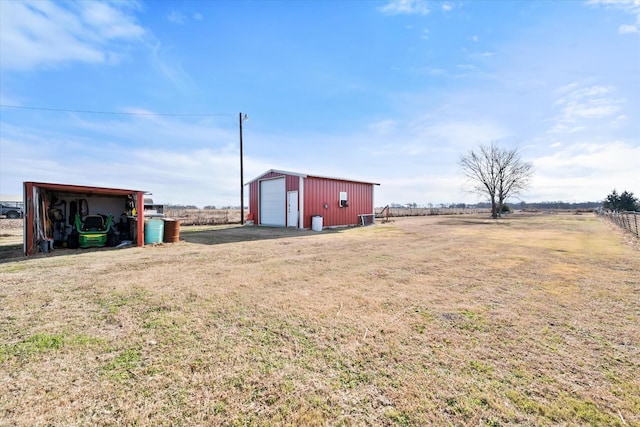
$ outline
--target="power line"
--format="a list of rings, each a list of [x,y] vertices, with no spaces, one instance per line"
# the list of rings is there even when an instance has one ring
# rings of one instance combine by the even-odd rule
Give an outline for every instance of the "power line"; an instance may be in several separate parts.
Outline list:
[[[100,111],[92,110],[65,109],[59,108],[36,107],[30,106],[23,106],[0,104],[0,108],[9,108],[29,110],[49,111],[56,112],[83,113],[91,114],[114,115],[141,116],[169,116],[186,117],[227,116],[234,117],[234,115],[227,113],[175,113],[129,112]]]

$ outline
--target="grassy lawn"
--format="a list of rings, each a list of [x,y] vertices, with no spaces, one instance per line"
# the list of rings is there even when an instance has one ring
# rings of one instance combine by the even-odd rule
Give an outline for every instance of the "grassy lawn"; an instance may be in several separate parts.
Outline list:
[[[0,249],[0,425],[401,425],[631,425],[640,426],[640,252],[629,236],[592,215],[539,215],[513,215],[498,221],[469,216],[403,218],[369,227],[314,232],[239,226],[182,227],[180,243],[121,249],[58,250],[24,259],[14,237],[3,234]]]

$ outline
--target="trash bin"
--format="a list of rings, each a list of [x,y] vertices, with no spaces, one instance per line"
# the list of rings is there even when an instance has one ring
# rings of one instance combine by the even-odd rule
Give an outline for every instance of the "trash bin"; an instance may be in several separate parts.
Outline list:
[[[144,225],[144,241],[145,245],[147,244],[162,243],[164,234],[164,221],[160,219],[154,219],[150,220],[145,220]]]
[[[323,217],[318,215],[312,217],[312,230],[315,231],[322,231],[323,227]]]
[[[175,243],[179,242],[180,224],[179,220],[169,219],[165,219],[164,222],[164,240],[163,238],[164,243]]]

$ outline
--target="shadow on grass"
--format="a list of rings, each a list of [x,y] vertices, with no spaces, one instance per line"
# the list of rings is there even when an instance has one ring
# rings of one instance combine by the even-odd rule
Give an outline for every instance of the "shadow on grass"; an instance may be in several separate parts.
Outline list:
[[[511,226],[513,222],[523,220],[527,218],[541,216],[538,214],[527,214],[520,213],[516,214],[503,214],[503,216],[498,218],[491,218],[491,216],[482,216],[472,217],[460,215],[461,216],[448,216],[436,222],[437,225],[483,225],[506,226]]]
[[[490,218],[448,218],[435,222],[436,225],[452,226],[456,226],[479,225],[506,226],[510,225],[510,222],[504,218],[499,218],[495,219],[488,217]]]
[[[8,245],[4,245],[0,246],[0,263],[5,262],[12,261],[16,261],[16,257],[17,258],[23,257],[23,248],[22,244],[12,244]]]
[[[184,226],[180,231],[179,241],[195,244],[214,245],[250,241],[277,239],[286,239],[323,234],[332,234],[339,233],[341,229],[325,229],[320,233],[309,230],[288,229],[279,227],[247,226],[233,225],[235,226]],[[48,253],[39,252],[29,257],[24,256],[22,244],[11,244],[7,245],[0,245],[0,264],[10,262],[22,261],[42,257],[51,257],[75,255],[97,251],[105,251],[121,250],[137,247],[132,245],[121,249],[110,247],[79,249],[58,248]]]
[[[268,240],[275,239],[286,239],[323,234],[332,234],[340,232],[340,229],[325,229],[320,233],[309,230],[302,230],[277,227],[253,226],[239,226],[211,227],[207,227],[203,229],[202,227],[185,227],[181,229],[180,240],[190,243],[212,245],[250,241]]]
[[[33,255],[29,256],[25,256],[23,250],[23,244],[12,244],[10,245],[0,245],[0,264],[12,262],[28,261],[32,259],[74,255],[96,251],[105,251],[120,250],[113,247],[106,247],[81,249],[57,248],[47,253],[37,252]],[[136,246],[128,246],[132,248]]]

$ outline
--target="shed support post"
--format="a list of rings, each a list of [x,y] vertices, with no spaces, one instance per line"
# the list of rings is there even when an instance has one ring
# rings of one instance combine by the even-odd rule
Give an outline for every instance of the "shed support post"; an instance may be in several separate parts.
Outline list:
[[[137,213],[137,246],[144,246],[144,196],[143,192],[138,192],[137,195],[136,207]]]
[[[35,254],[35,247],[33,227],[34,218],[33,209],[33,184],[25,181],[23,189],[23,209],[24,213],[23,224],[23,251],[25,256],[27,256]]]

